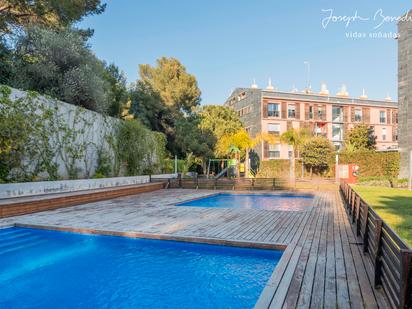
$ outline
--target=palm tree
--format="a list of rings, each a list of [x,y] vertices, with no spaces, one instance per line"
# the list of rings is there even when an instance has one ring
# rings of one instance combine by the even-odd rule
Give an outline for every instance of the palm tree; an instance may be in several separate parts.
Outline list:
[[[298,158],[300,157],[300,148],[306,139],[311,135],[309,131],[308,130],[303,128],[297,129],[293,128],[289,129],[281,135],[280,139],[282,143],[290,145],[293,147],[292,155],[290,159],[291,159],[292,167],[291,181],[294,183],[295,181],[296,163],[295,161],[296,153]]]
[[[216,145],[216,150],[217,154],[223,156],[234,155],[239,165],[240,161],[241,153],[245,152],[245,158],[246,164],[245,173],[247,177],[249,170],[249,151],[253,148],[258,144],[262,142],[267,142],[271,144],[275,144],[277,140],[275,136],[271,134],[265,133],[258,134],[255,138],[251,138],[244,128],[243,128],[237,132],[233,134],[228,134],[223,136],[218,141]],[[238,165],[238,177],[240,176],[239,169]]]

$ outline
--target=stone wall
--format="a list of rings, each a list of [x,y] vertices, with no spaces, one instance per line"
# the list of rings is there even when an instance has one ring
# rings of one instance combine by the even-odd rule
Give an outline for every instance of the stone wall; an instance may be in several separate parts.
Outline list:
[[[399,36],[398,43],[398,92],[399,114],[399,139],[398,139],[401,158],[400,178],[407,178],[409,169],[409,155],[412,150],[412,21],[405,20],[399,22],[398,27]],[[412,17],[412,10],[407,14]]]
[[[48,108],[55,109],[58,116],[71,130],[76,130],[81,132],[76,133],[76,144],[85,146],[84,154],[84,158],[76,161],[76,166],[79,172],[78,174],[79,178],[87,178],[93,175],[96,167],[97,157],[97,152],[100,146],[108,148],[106,137],[121,120],[107,116],[70,104],[42,96],[38,96],[35,100]],[[58,153],[53,160],[58,164],[58,175],[64,179],[68,179],[68,173],[64,159],[66,155],[62,149],[63,153]],[[12,88],[11,99],[23,98],[27,96],[26,92]],[[57,147],[57,141],[52,141]]]
[[[63,102],[45,96],[35,95],[31,104],[37,104],[39,113],[44,112],[43,107],[48,111],[52,111],[54,123],[58,122],[60,130],[52,130],[53,134],[48,135],[50,147],[53,151],[53,159],[50,161],[56,164],[58,168],[57,174],[59,178],[66,179],[73,178],[71,179],[89,178],[94,176],[98,161],[99,151],[102,151],[110,157],[110,161],[114,166],[115,158],[115,149],[114,145],[117,141],[117,131],[123,120],[107,116],[70,104]],[[24,99],[32,96],[27,92],[11,88],[11,93],[8,97],[14,101],[20,98]],[[124,175],[124,166],[120,165],[114,174],[120,176]],[[48,179],[47,173],[40,173],[36,180]],[[152,156],[151,163],[158,163],[159,159],[153,151]],[[146,165],[145,160],[142,160],[142,170],[145,170]],[[148,130],[148,136],[152,133]]]

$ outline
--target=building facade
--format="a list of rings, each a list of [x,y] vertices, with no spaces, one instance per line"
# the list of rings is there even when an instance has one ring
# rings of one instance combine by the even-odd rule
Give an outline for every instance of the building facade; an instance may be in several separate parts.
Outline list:
[[[373,127],[377,140],[377,150],[397,149],[398,144],[397,139],[398,105],[389,98],[382,100],[369,100],[365,94],[358,98],[349,98],[345,85],[336,96],[330,96],[325,84],[321,86],[322,90],[316,94],[309,91],[303,92],[282,92],[273,90],[269,82],[268,89],[259,89],[255,84],[250,88],[236,88],[224,104],[237,111],[246,129],[252,137],[260,133],[268,133],[279,136],[290,128],[306,128],[315,135],[321,135],[326,137],[335,145],[336,149],[342,149],[344,136],[346,132],[358,124],[363,123]],[[263,143],[255,149],[261,160],[280,159],[289,159],[292,150],[291,146],[279,143],[274,145]]]
[[[401,156],[400,178],[405,178],[409,177],[410,163],[410,154],[412,150],[412,21],[407,19],[403,21],[398,22],[398,31],[399,35],[398,42],[398,88],[399,110],[399,149]],[[412,16],[412,10],[407,13],[407,16]]]

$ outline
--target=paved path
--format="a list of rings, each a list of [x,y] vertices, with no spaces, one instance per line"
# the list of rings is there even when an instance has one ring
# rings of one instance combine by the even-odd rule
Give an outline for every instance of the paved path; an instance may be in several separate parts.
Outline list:
[[[303,211],[271,211],[248,209],[220,209],[193,207],[177,207],[172,204],[217,192],[205,190],[172,189],[158,191],[33,214],[10,218],[0,220],[0,226],[17,223],[81,229],[95,229],[108,231],[165,234],[180,236],[193,236],[230,240],[274,243],[288,246],[255,307],[260,308],[387,308],[384,296],[371,285],[372,278],[367,275],[372,273],[353,232],[337,192],[321,192],[316,194],[313,207],[309,207]]]

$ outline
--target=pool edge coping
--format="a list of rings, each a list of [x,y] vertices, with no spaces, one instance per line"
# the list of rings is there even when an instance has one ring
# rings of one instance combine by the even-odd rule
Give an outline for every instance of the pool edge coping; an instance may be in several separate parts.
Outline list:
[[[131,232],[125,232],[94,229],[65,227],[49,225],[43,225],[20,223],[17,222],[7,227],[15,227],[30,228],[55,231],[68,232],[89,235],[94,235],[115,236],[131,238],[176,241],[194,243],[216,245],[222,245],[234,247],[257,249],[263,249],[285,251],[288,245],[280,243],[276,243],[241,241],[237,240],[214,238],[209,237],[187,236],[153,233]]]

